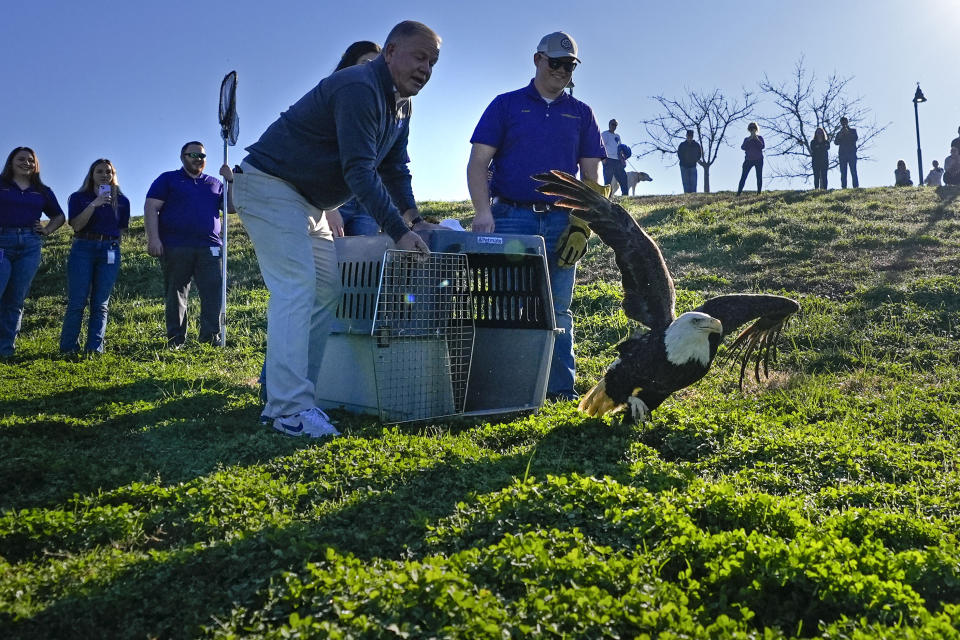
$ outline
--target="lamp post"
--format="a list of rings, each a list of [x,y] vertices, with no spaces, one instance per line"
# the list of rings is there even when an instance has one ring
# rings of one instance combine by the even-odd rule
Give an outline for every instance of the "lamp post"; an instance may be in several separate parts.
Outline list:
[[[917,168],[918,186],[922,186],[923,184],[924,167],[922,162],[922,158],[919,131],[918,104],[927,101],[918,83],[915,94],[912,101],[914,105],[917,142],[918,166]]]

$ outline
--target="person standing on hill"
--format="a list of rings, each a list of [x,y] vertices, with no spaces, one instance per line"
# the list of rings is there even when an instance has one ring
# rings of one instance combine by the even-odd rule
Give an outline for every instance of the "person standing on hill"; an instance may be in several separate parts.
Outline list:
[[[476,213],[472,231],[540,235],[544,238],[548,258],[549,278],[557,327],[565,330],[556,337],[547,391],[550,400],[576,399],[573,329],[573,319],[570,309],[575,281],[576,261],[585,253],[588,227],[568,211],[553,205],[554,200],[536,190],[538,184],[531,176],[552,170],[576,173],[602,191],[597,181],[600,159],[617,162],[610,154],[616,147],[602,145],[600,131],[590,107],[565,92],[579,61],[577,43],[565,32],[554,32],[542,38],[533,56],[536,71],[533,80],[524,88],[497,96],[484,111],[471,138],[472,147],[467,169],[468,187]],[[492,162],[494,168],[492,182],[488,184],[487,173]]]
[[[744,140],[740,148],[745,151],[745,158],[742,167],[742,173],[738,187],[737,196],[741,195],[748,175],[751,168],[755,170],[758,195],[762,190],[763,149],[766,147],[762,136],[758,135],[759,128],[756,122],[750,122],[747,128],[749,135]]]
[[[90,309],[85,351],[89,353],[103,353],[110,296],[120,268],[120,234],[127,229],[130,217],[130,202],[119,189],[114,166],[110,160],[101,157],[92,163],[79,190],[71,195],[68,202],[69,225],[74,229],[74,237],[67,263],[67,305],[60,338],[60,351],[67,354],[78,352],[83,312],[89,302]]]
[[[827,190],[827,178],[829,162],[828,155],[830,144],[825,131],[822,127],[818,127],[815,132],[813,139],[810,143],[810,148],[812,168],[815,189]]]
[[[42,238],[51,235],[65,222],[65,216],[52,190],[41,181],[38,159],[34,151],[27,147],[16,147],[10,153],[0,173],[0,358],[14,355],[16,340],[20,331],[25,300],[41,261]],[[41,215],[46,215],[50,221],[44,226],[40,221]]]
[[[841,126],[840,130],[836,133],[833,143],[839,147],[838,156],[841,179],[841,188],[847,188],[847,168],[849,167],[853,188],[859,188],[857,169],[857,141],[858,137],[856,129],[849,127],[848,119],[845,117],[841,117],[840,122]]]
[[[694,139],[694,130],[687,130],[685,140],[679,144],[677,150],[678,162],[680,169],[683,188],[684,193],[695,193],[697,190],[697,165],[702,157],[702,147]]]
[[[622,143],[620,135],[615,133],[618,123],[616,119],[611,119],[608,124],[608,130],[600,133],[606,156],[602,159],[603,165],[603,176],[605,185],[610,185],[615,176],[624,196],[628,195],[628,181],[625,170],[625,161],[622,156],[620,149]]]
[[[218,179],[204,173],[206,155],[204,145],[198,141],[190,141],[183,145],[180,155],[182,165],[180,169],[163,173],[149,187],[144,206],[144,221],[149,255],[159,258],[164,278],[165,319],[167,346],[179,349],[185,342],[188,324],[187,317],[188,298],[192,280],[196,283],[201,303],[199,341],[214,346],[221,346],[220,324],[222,275],[221,267],[222,249],[220,208],[222,203],[223,183]],[[229,181],[229,167],[223,166],[220,173]]]
[[[390,31],[379,57],[367,64],[355,65],[326,77],[271,124],[251,147],[235,177],[235,196],[239,213],[254,246],[263,278],[270,293],[267,315],[266,402],[260,422],[286,435],[317,437],[340,435],[317,404],[319,375],[327,341],[340,296],[340,275],[332,231],[324,211],[338,207],[354,196],[400,250],[429,254],[429,249],[414,229],[431,228],[421,220],[412,191],[407,148],[412,97],[426,87],[438,58],[441,39],[432,29],[416,21],[402,21]]]
[[[960,136],[958,136],[951,141],[951,147],[955,147],[960,148]],[[960,127],[958,127],[958,134],[960,134]]]

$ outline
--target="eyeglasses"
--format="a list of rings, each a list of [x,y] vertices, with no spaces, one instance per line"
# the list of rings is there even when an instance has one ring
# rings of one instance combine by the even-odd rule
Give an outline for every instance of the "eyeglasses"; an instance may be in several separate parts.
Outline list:
[[[563,68],[567,73],[572,73],[577,66],[577,62],[561,58],[552,58],[545,56],[548,62],[549,68],[552,70],[557,70]]]
[[[185,153],[184,155],[189,158],[194,159],[204,159],[207,157],[205,153],[191,152],[189,153]]]

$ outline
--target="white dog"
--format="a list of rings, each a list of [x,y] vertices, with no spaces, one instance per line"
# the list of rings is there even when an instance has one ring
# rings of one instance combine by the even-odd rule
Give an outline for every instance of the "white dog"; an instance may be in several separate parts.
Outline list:
[[[652,181],[652,179],[646,172],[628,171],[626,173],[628,184],[628,190],[631,195],[635,195],[635,188],[639,182],[643,182]],[[611,195],[617,193],[619,186],[616,177],[613,177],[611,184]]]

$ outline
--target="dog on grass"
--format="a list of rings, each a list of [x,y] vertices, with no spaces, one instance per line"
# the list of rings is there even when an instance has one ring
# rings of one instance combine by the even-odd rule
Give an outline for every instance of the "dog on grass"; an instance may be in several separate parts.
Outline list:
[[[652,179],[646,172],[628,171],[626,173],[628,184],[627,184],[630,195],[635,195],[635,189],[638,183],[652,181]],[[613,177],[611,184],[611,194],[618,193],[619,187],[616,177]]]

